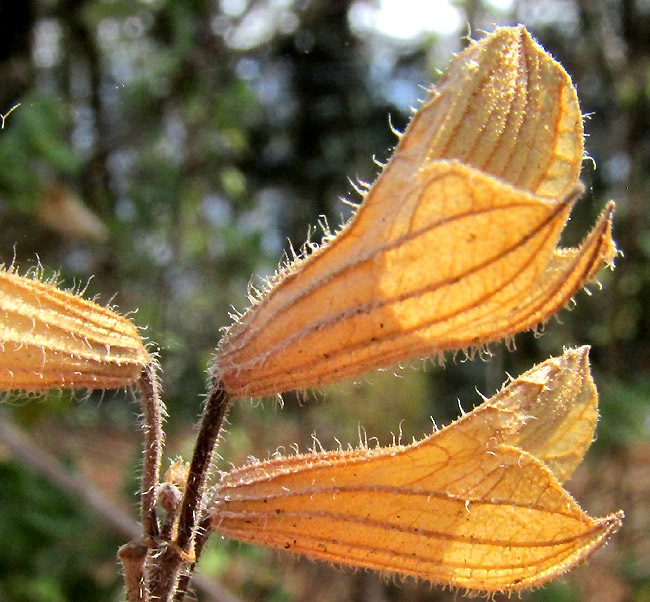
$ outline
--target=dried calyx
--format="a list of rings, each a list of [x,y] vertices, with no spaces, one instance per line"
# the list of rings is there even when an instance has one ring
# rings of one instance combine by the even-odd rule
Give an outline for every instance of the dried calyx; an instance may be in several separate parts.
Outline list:
[[[597,395],[589,370],[586,348],[579,348],[534,367],[458,421],[417,443],[383,448],[311,453],[254,463],[224,475],[212,511],[212,530],[239,540],[290,550],[325,560],[400,574],[453,586],[482,591],[511,591],[537,586],[561,574],[588,557],[621,526],[622,512],[598,519],[587,516],[561,485],[582,459],[593,438],[597,417]]]
[[[468,48],[454,59],[439,83],[420,106],[386,167],[367,193],[354,218],[335,235],[328,235],[319,249],[283,267],[249,310],[229,328],[215,355],[214,372],[232,396],[266,396],[293,389],[305,389],[411,359],[440,354],[447,350],[471,350],[541,324],[566,304],[617,253],[611,237],[612,203],[579,248],[558,248],[558,240],[582,187],[578,180],[583,154],[582,114],[569,75],[532,39],[524,27],[500,29]]]
[[[229,329],[216,351],[213,374],[231,396],[260,396],[316,386],[407,360],[454,350],[472,350],[539,325],[560,309],[617,254],[611,235],[612,203],[577,249],[557,246],[573,204],[583,189],[578,179],[583,155],[582,115],[570,77],[521,27],[499,29],[459,54],[417,112],[375,184],[368,190],[355,216],[335,235],[327,234],[322,246],[282,267],[251,307]],[[323,559],[480,591],[513,591],[542,584],[587,558],[620,527],[622,512],[597,520],[585,514],[561,484],[581,461],[592,439],[597,417],[597,396],[589,371],[586,347],[537,365],[467,416],[414,445],[306,454],[257,462],[223,475],[211,516],[212,530],[236,539],[285,549]]]
[[[151,359],[135,326],[127,319],[115,312],[34,277],[23,277],[9,270],[0,270],[0,389],[12,389],[34,391],[66,387],[83,387],[91,389],[114,388],[133,384]]]

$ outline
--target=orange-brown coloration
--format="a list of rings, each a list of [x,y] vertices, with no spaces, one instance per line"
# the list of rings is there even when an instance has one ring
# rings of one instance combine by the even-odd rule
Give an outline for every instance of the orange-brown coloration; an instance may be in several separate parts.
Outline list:
[[[425,579],[448,585],[486,591],[517,590],[542,584],[585,559],[619,528],[622,513],[595,520],[584,513],[558,482],[569,476],[591,442],[597,417],[597,396],[589,371],[586,347],[542,363],[520,377],[468,415],[424,440],[408,446],[307,454],[261,462],[224,475],[212,513],[212,530],[236,539],[281,548],[317,558]]]
[[[613,203],[578,248],[557,247],[573,204],[583,189],[578,180],[583,154],[582,118],[576,93],[566,72],[521,28],[502,28],[460,53],[415,115],[391,159],[351,221],[335,236],[327,234],[322,247],[282,268],[250,310],[232,325],[217,350],[210,392],[191,464],[175,461],[158,487],[162,439],[161,404],[150,358],[135,327],[120,315],[47,283],[0,269],[0,389],[39,390],[64,387],[109,388],[138,383],[145,414],[145,475],[142,482],[142,511],[145,540],[156,545],[122,547],[129,599],[144,597],[145,556],[151,552],[150,597],[169,600],[184,569],[196,563],[205,540],[205,519],[214,531],[240,540],[289,550],[316,558],[478,591],[515,591],[542,584],[587,558],[621,526],[622,512],[597,520],[585,514],[561,484],[571,475],[591,444],[597,420],[597,393],[590,374],[586,347],[570,350],[531,369],[458,421],[415,444],[305,454],[254,463],[223,475],[208,516],[203,513],[205,482],[220,429],[233,396],[260,396],[320,385],[409,359],[461,349],[474,349],[545,322],[617,255],[611,235]],[[155,499],[168,515],[161,526],[156,518]],[[56,215],[46,211],[41,216],[56,227]]]
[[[349,224],[308,257],[283,268],[258,301],[230,328],[217,350],[214,369],[231,395],[261,396],[316,386],[406,360],[456,349],[472,349],[539,325],[560,309],[617,254],[611,235],[612,204],[579,249],[556,248],[573,203],[583,189],[578,180],[583,153],[582,119],[576,93],[566,72],[521,27],[499,29],[456,57],[434,91],[417,112],[389,162]]]
[[[554,199],[562,199],[573,194],[579,177],[583,153],[583,133],[582,118],[576,93],[569,76],[531,37],[524,27],[500,28],[479,42],[475,42],[453,60],[431,95],[417,112],[396,155],[418,165],[441,159],[456,159],[533,194]]]
[[[133,384],[150,358],[136,329],[130,321],[110,310],[37,279],[23,277],[9,271],[0,271],[0,389],[34,391],[65,387],[83,387],[91,389],[108,389]]]

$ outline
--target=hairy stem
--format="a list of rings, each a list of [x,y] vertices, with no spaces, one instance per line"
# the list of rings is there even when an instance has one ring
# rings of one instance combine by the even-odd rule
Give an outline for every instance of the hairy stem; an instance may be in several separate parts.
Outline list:
[[[144,582],[144,569],[146,557],[149,549],[148,545],[135,541],[133,541],[120,547],[118,555],[123,568],[125,588],[124,589],[126,602],[147,602],[148,600]]]
[[[174,602],[183,602],[195,569],[205,544],[210,535],[210,524],[211,518],[210,514],[206,512],[199,524],[195,536],[194,550],[195,560],[187,569],[185,573],[180,577],[176,593],[174,598]]]
[[[209,470],[217,440],[230,405],[231,400],[222,383],[219,381],[214,383],[209,395],[204,411],[191,463],[181,510],[176,541],[176,545],[186,554],[191,554],[193,540],[198,521],[202,516],[203,509],[202,505],[204,492]]]
[[[231,401],[221,382],[217,381],[213,384],[205,406],[194,450],[180,512],[176,540],[163,546],[151,578],[151,599],[162,602],[171,602],[174,598],[181,576],[195,561],[194,540],[204,509],[203,498],[209,470],[217,440]]]
[[[163,406],[159,396],[159,383],[153,366],[149,365],[143,371],[137,384],[140,396],[143,414],[144,452],[143,472],[141,483],[141,518],[144,537],[156,538],[159,534],[159,527],[156,512],[156,493],[159,482],[159,477],[164,436],[162,425]]]

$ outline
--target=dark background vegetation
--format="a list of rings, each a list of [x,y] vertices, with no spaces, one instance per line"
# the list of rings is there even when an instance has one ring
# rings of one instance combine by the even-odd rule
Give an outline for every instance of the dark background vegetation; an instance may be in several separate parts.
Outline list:
[[[244,309],[249,279],[271,274],[291,240],[298,247],[322,214],[335,226],[349,214],[339,197],[356,198],[349,179],[373,180],[378,170],[370,158],[385,159],[395,142],[387,121],[402,129],[412,105],[462,45],[465,34],[521,21],[568,70],[577,85],[589,135],[583,177],[588,192],[576,208],[564,242],[580,241],[609,198],[617,201],[615,237],[622,252],[616,271],[602,274],[603,291],[577,294],[577,308],[550,322],[543,337],[519,334],[514,353],[494,344],[494,359],[374,375],[313,394],[306,403],[286,394],[282,410],[275,402],[237,402],[221,450],[223,468],[295,443],[305,450],[315,433],[325,448],[359,441],[360,427],[386,445],[400,429],[405,440],[431,433],[431,418],[442,424],[479,401],[475,388],[490,396],[505,379],[572,345],[589,344],[603,413],[596,444],[568,486],[590,514],[603,515],[621,508],[628,514],[622,531],[592,561],[542,590],[522,595],[525,601],[642,601],[650,598],[650,222],[650,3],[646,0],[516,0],[504,9],[482,0],[456,1],[461,17],[457,31],[399,40],[358,24],[370,0],[32,0],[0,3],[0,113],[21,102],[0,133],[0,260],[26,270],[39,264],[69,287],[87,287],[87,293],[130,313],[159,353],[168,415],[168,455],[189,455],[206,379],[205,369],[232,307]],[[53,486],[0,445],[0,602],[119,600],[120,584],[114,550],[126,540],[68,492]],[[122,392],[84,395],[62,392],[34,402],[11,398],[0,419],[19,423],[40,447],[83,476],[129,513],[135,514],[139,443],[131,395]],[[402,583],[214,538],[204,556],[201,570],[244,601],[430,601],[455,599],[453,594],[427,584]],[[421,20],[416,3],[407,3],[413,20]]]

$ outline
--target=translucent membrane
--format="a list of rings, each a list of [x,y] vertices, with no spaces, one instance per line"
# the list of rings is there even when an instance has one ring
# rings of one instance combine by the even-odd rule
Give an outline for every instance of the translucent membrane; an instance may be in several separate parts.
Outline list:
[[[321,559],[405,575],[458,587],[487,591],[517,590],[542,584],[587,558],[621,526],[622,513],[595,520],[584,513],[561,485],[579,463],[592,440],[597,418],[597,395],[589,371],[586,347],[546,361],[521,376],[472,412],[420,442],[407,446],[305,454],[252,464],[224,475],[212,513],[212,529],[239,540],[285,549]]]
[[[230,327],[216,351],[215,370],[231,395],[261,396],[319,385],[446,350],[473,349],[539,325],[564,306],[617,253],[611,237],[612,203],[579,248],[558,248],[558,241],[574,202],[583,189],[578,179],[583,153],[582,118],[575,90],[566,72],[521,27],[500,29],[455,57],[439,84],[417,111],[391,159],[350,222],[312,254],[283,267],[250,309]]]

